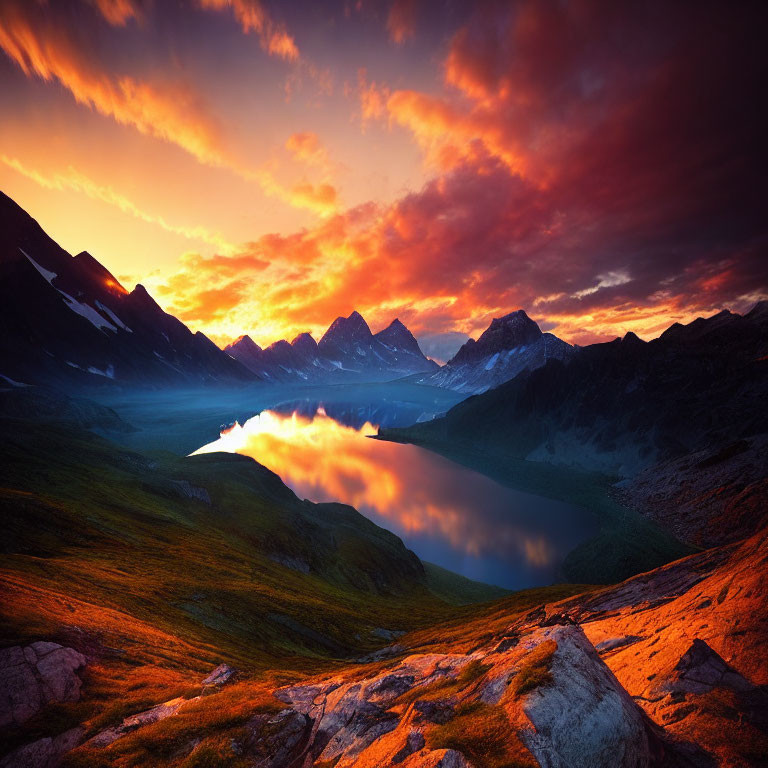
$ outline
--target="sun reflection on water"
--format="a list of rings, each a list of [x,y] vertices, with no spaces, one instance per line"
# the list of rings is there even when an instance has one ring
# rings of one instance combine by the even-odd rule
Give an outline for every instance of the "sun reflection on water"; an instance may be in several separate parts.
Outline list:
[[[196,453],[223,451],[248,455],[278,474],[300,497],[319,502],[337,501],[349,504],[379,524],[399,534],[410,548],[426,550],[434,560],[436,550],[444,566],[460,571],[463,561],[491,559],[516,570],[529,570],[532,583],[547,583],[555,578],[557,565],[575,542],[569,541],[568,527],[559,519],[570,506],[504,488],[486,477],[415,446],[390,443],[366,438],[377,433],[377,427],[367,421],[360,429],[337,422],[320,406],[313,416],[265,411],[241,425],[236,422],[222,432],[219,439],[199,449]]]

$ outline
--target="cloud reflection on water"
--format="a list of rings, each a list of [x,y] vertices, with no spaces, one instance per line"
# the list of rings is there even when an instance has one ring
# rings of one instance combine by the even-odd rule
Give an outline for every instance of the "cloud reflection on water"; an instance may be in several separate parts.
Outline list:
[[[344,424],[330,417],[322,406],[287,413],[266,411],[224,432],[218,440],[199,449],[197,453],[223,451],[249,455],[275,472],[301,497],[316,501],[338,501],[351,505],[377,523],[397,533],[421,557],[468,576],[511,587],[530,586],[555,582],[563,556],[590,532],[594,524],[585,512],[569,505],[506,488],[483,476],[418,447],[366,439],[378,431],[369,421],[358,427]]]

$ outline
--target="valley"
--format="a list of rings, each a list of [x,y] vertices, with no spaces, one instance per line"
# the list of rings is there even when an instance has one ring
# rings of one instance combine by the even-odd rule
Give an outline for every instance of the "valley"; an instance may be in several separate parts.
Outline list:
[[[374,334],[359,312],[335,320],[317,343],[306,335],[254,350],[246,335],[225,351],[162,310],[142,287],[128,293],[87,253],[69,256],[11,201],[0,199],[8,236],[3,248],[3,353],[0,386],[0,768],[160,767],[165,768],[296,768],[353,766],[423,768],[759,766],[768,748],[768,678],[763,657],[768,599],[762,578],[766,565],[766,303],[760,302],[744,315],[727,312],[672,327],[648,343],[630,334],[612,342],[575,347],[542,330],[522,309],[503,315],[440,367],[422,354],[416,338],[397,320]]]

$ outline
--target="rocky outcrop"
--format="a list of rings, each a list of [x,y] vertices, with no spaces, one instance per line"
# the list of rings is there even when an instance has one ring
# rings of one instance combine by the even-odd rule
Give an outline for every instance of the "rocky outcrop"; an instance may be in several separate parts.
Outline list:
[[[63,647],[57,643],[38,641],[24,647],[16,646],[0,650],[0,726],[21,725],[49,703],[77,701],[80,697],[82,681],[76,672],[86,666],[86,658],[74,649]]]
[[[179,496],[204,503],[210,506],[211,500],[208,491],[204,488],[193,485],[188,480],[172,480],[171,482],[174,489]]]
[[[278,689],[274,695],[289,706],[279,718],[296,723],[293,749],[304,739],[304,765],[331,762],[339,768],[389,765],[416,766],[470,766],[472,758],[457,747],[444,744],[446,728],[461,732],[462,718],[482,707],[507,724],[509,742],[520,744],[523,753],[543,766],[567,767],[579,764],[609,768],[659,765],[659,740],[642,711],[618,682],[576,624],[558,624],[546,627],[532,625],[513,642],[497,643],[470,654],[429,654],[408,656],[395,666],[372,677],[336,679]],[[472,732],[470,727],[464,737],[471,753]]]
[[[655,764],[655,738],[650,731],[642,711],[623,688],[578,627],[573,624],[545,631],[541,635],[556,637],[557,649],[552,658],[550,670],[552,683],[535,689],[528,696],[522,707],[533,728],[522,731],[522,740],[543,768],[569,768],[576,765],[603,766],[649,766]]]
[[[219,664],[202,682],[203,687],[219,687],[227,683],[232,681],[236,674],[236,670],[228,665],[226,664]]]
[[[194,701],[195,699],[188,700],[181,697],[160,704],[149,709],[126,718],[118,725],[103,730],[89,740],[86,745],[100,748],[107,747],[124,736],[142,727],[153,724],[174,715],[189,701]]]
[[[235,740],[233,744],[233,750],[237,756],[247,756],[250,765],[254,768],[297,768],[303,765],[302,758],[305,753],[311,729],[311,722],[307,716],[293,710],[286,709],[273,716],[262,714],[256,715],[247,722],[245,728],[245,736]]]
[[[605,589],[544,607],[520,621],[545,621],[548,616],[565,614],[578,623],[623,687],[693,765],[761,765],[754,756],[768,751],[768,698],[765,689],[768,679],[764,648],[768,630],[768,592],[764,585],[765,564],[768,560],[768,533],[762,532],[745,541],[700,553]],[[510,629],[521,631],[517,623]]]
[[[756,687],[730,666],[701,639],[695,639],[689,649],[685,652],[668,677],[656,687],[659,692],[672,695],[687,694],[705,694],[716,687],[724,687],[739,692],[751,690]]]
[[[84,729],[78,727],[69,730],[55,737],[46,737],[23,746],[13,751],[0,760],[0,768],[58,768],[64,755],[78,745],[84,733]]]
[[[743,539],[768,525],[768,433],[726,444],[718,449],[707,449],[656,465],[621,483],[619,489],[621,500],[669,530],[681,540],[699,547],[711,547]]]

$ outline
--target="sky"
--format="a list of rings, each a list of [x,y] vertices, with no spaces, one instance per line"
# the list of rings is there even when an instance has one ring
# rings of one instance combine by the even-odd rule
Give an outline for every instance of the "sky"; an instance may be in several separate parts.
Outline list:
[[[652,339],[670,324],[721,310],[743,311],[768,294],[768,211],[765,85],[768,75],[764,41],[768,9],[762,2],[616,2],[612,0],[552,0],[488,2],[385,0],[274,2],[259,0],[0,0],[0,186],[72,254],[87,249],[130,289],[143,283],[165,309],[222,345],[246,332],[261,345],[308,330],[318,337],[335,317],[359,310],[376,332],[397,316],[440,357],[498,317],[519,308],[568,342],[584,344],[630,332]]]

